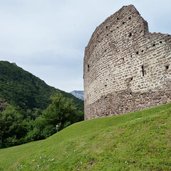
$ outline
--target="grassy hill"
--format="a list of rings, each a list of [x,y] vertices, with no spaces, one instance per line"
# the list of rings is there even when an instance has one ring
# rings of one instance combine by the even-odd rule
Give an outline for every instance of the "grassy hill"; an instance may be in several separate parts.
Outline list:
[[[116,116],[85,121],[74,124],[45,140],[34,142],[19,146],[0,150],[0,171],[11,171],[15,170],[32,171],[38,170],[49,171],[53,170],[56,171],[111,171],[126,170],[137,171],[141,170],[146,171],[171,171],[171,104],[161,106],[142,111],[120,116]]]

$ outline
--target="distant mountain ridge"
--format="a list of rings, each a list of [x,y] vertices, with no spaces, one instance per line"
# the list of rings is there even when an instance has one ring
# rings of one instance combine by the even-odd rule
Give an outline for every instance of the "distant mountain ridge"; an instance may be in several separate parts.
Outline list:
[[[63,94],[63,95],[72,99],[79,105],[83,108],[83,103],[72,95],[61,90],[55,88],[48,85],[42,80],[30,73],[19,67],[14,63],[11,63],[7,61],[0,61],[0,98],[5,100],[6,101],[11,104],[13,104],[22,108],[27,108],[31,109],[35,108],[39,108],[43,109],[46,108],[49,103],[49,99],[51,95],[57,92]]]
[[[71,92],[70,93],[79,99],[84,100],[84,91],[79,90],[75,90]]]

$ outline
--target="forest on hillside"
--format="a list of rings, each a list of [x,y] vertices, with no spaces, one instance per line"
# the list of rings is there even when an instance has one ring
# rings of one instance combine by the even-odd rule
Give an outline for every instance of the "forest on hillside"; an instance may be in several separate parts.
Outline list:
[[[70,94],[55,88],[48,86],[45,82],[19,67],[15,64],[4,61],[0,61],[0,148],[7,147],[45,138],[57,132],[71,124],[79,121],[83,120],[83,101],[76,98]]]

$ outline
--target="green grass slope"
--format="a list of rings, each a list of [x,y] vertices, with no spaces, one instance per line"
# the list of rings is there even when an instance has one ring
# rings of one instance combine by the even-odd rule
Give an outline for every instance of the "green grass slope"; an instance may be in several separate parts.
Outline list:
[[[146,171],[171,171],[171,104],[165,105],[138,112],[132,113],[126,115],[103,118],[77,123],[67,128],[45,140],[31,143],[6,149],[0,149],[0,171],[6,171],[21,170],[26,171],[45,170],[52,171],[109,171],[126,170],[137,171],[141,170]]]

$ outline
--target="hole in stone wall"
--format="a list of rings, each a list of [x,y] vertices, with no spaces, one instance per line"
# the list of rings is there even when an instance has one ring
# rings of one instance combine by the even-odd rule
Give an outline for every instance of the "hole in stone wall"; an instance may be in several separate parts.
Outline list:
[[[108,29],[108,26],[106,26],[106,29]]]
[[[117,19],[118,20],[119,20],[118,16]]]
[[[153,47],[155,47],[155,43],[154,42]]]
[[[138,56],[139,52],[139,51],[137,51],[136,53]]]
[[[105,86],[106,87],[107,87],[106,83]]]
[[[129,85],[132,80],[133,82],[133,77],[131,77],[126,80]]]
[[[146,73],[145,72],[144,65],[141,66],[142,71],[142,75],[143,77]]]
[[[108,36],[108,34],[105,35]]]
[[[169,68],[169,65],[166,65],[165,68],[166,72]]]
[[[122,22],[122,24],[125,24],[125,22]]]
[[[106,50],[105,48],[104,52],[108,51]]]
[[[131,16],[127,19],[131,20]]]
[[[129,33],[129,37],[133,36],[132,35],[132,33]]]
[[[141,50],[142,54],[144,51],[145,50]]]
[[[88,73],[90,69],[89,63],[87,66]]]
[[[160,44],[162,44],[162,41],[160,41]]]

